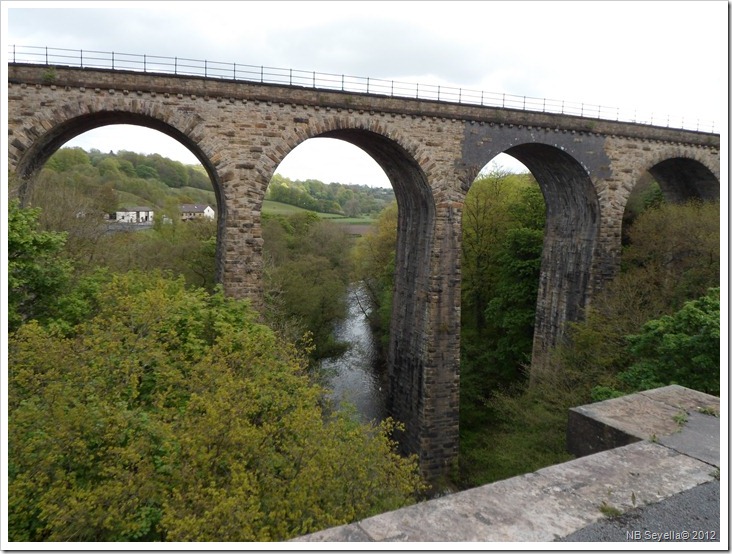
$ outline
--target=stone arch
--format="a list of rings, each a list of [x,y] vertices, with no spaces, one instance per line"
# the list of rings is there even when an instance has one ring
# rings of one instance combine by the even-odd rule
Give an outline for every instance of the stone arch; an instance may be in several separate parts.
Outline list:
[[[691,199],[710,200],[717,200],[720,196],[720,186],[719,177],[701,161],[692,156],[686,155],[668,157],[656,162],[648,168],[648,172],[658,183],[665,198],[672,202],[678,202]]]
[[[599,235],[601,212],[598,194],[580,155],[572,155],[564,148],[541,142],[524,142],[507,147],[503,152],[514,157],[529,169],[541,188],[546,206],[546,216],[541,271],[537,301],[532,352],[531,375],[532,381],[548,364],[547,353],[562,341],[566,323],[580,320],[591,295],[593,263]]]
[[[374,118],[334,118],[320,118],[306,129],[293,131],[265,157],[258,179],[269,179],[288,153],[310,138],[329,138],[343,140],[359,148],[372,157],[384,171],[392,184],[399,208],[390,340],[388,359],[389,387],[387,406],[389,413],[405,425],[408,431],[401,439],[400,446],[407,452],[421,452],[420,443],[423,439],[424,386],[425,338],[429,333],[429,318],[431,259],[435,234],[436,206],[431,184],[429,157],[421,151],[419,146],[404,139],[398,132]]]
[[[681,202],[692,199],[709,200],[720,199],[720,182],[718,152],[703,148],[688,148],[681,145],[672,145],[668,147],[649,149],[650,154],[628,169],[628,175],[621,189],[622,193],[618,199],[620,203],[620,209],[624,211],[631,195],[637,186],[649,179],[654,179],[659,185],[664,197],[671,202]]]
[[[35,175],[55,152],[71,139],[85,132],[101,127],[118,124],[135,125],[158,131],[178,141],[195,155],[205,169],[212,183],[217,203],[217,241],[216,268],[217,280],[221,279],[222,272],[221,253],[227,213],[226,204],[223,200],[221,182],[217,168],[212,161],[211,151],[197,133],[193,132],[199,122],[197,117],[182,119],[175,117],[168,117],[153,108],[149,109],[142,107],[119,106],[94,110],[80,103],[75,105],[71,104],[62,109],[49,110],[29,119],[21,128],[15,130],[15,134],[28,138],[24,145],[21,140],[22,147],[16,149],[14,158],[11,163],[21,182],[19,193],[22,202],[27,194],[27,187],[31,186]],[[151,115],[147,112],[154,112],[156,116]]]

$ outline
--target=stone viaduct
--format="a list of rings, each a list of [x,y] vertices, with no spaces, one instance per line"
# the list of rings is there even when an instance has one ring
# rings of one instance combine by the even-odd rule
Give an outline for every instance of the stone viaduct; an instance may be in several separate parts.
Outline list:
[[[282,161],[295,147],[313,136],[341,139],[362,148],[382,167],[392,183],[399,206],[395,285],[389,357],[390,413],[407,426],[401,443],[405,450],[419,454],[424,475],[434,478],[449,470],[458,453],[461,212],[464,198],[479,171],[499,153],[508,153],[528,167],[544,191],[547,219],[535,323],[532,372],[541,371],[547,350],[561,341],[566,322],[580,319],[593,294],[620,268],[621,220],[629,194],[640,177],[648,172],[657,180],[667,198],[720,198],[719,135],[580,117],[367,94],[164,74],[58,67],[10,63],[8,69],[8,165],[23,182],[32,182],[33,175],[60,146],[78,134],[109,124],[136,124],[161,131],[187,146],[206,168],[216,191],[218,206],[217,274],[228,295],[251,298],[256,306],[262,295],[262,257],[261,208],[268,183]]]

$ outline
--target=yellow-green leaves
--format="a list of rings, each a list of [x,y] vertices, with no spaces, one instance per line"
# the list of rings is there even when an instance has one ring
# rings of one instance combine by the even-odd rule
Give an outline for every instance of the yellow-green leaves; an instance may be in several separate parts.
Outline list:
[[[359,425],[343,414],[323,414],[323,393],[307,377],[305,357],[263,325],[245,303],[186,288],[182,280],[172,280],[154,273],[116,276],[96,294],[96,315],[63,336],[36,323],[22,325],[9,342],[9,526],[12,541],[218,541],[281,540],[411,503],[421,486],[414,461],[396,456],[388,424],[380,428]]]

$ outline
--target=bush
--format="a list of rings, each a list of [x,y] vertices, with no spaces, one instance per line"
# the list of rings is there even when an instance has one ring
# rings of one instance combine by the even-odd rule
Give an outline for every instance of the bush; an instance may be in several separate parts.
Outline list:
[[[720,288],[710,289],[708,296],[688,302],[675,314],[647,322],[639,334],[628,337],[630,351],[637,361],[626,371],[619,374],[619,379],[631,390],[642,390],[670,384],[677,384],[714,395],[720,395]]]
[[[8,431],[9,435],[9,539],[13,541],[225,541],[280,540],[365,517],[412,502],[422,487],[415,460],[399,457],[389,436],[393,426],[389,421],[379,427],[360,425],[345,415],[324,410],[322,391],[307,378],[303,357],[266,327],[256,322],[258,315],[241,302],[199,290],[187,290],[182,279],[173,280],[156,273],[116,276],[96,293],[94,312],[67,336],[31,321],[9,337]]]

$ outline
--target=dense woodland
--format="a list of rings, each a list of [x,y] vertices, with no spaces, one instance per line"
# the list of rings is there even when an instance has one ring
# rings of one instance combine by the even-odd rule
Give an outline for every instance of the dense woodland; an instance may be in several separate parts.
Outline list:
[[[102,214],[122,204],[149,204],[172,216],[181,202],[216,202],[203,170],[154,156],[63,149],[51,158],[30,190],[28,206],[10,203],[8,224],[9,416],[9,528],[11,540],[91,541],[114,540],[280,540],[415,502],[426,492],[413,459],[398,457],[391,435],[395,422],[364,426],[346,412],[331,410],[321,387],[317,359],[340,351],[331,334],[334,323],[344,316],[346,289],[353,280],[362,281],[371,295],[370,321],[385,348],[388,343],[398,208],[387,192],[315,181],[293,182],[276,175],[267,198],[300,206],[291,213],[264,213],[265,306],[259,315],[245,302],[225,298],[213,279],[217,229],[214,222],[173,222],[142,231],[105,233]],[[569,343],[553,353],[551,370],[529,388],[528,375],[544,225],[544,198],[533,177],[497,171],[478,177],[466,199],[463,218],[460,461],[447,488],[464,488],[534,470],[569,458],[564,445],[568,407],[674,382],[719,395],[719,203],[666,204],[652,181],[638,188],[626,211],[622,272],[593,303],[584,320],[571,326]],[[372,232],[356,239],[317,209],[341,216],[375,216]]]

